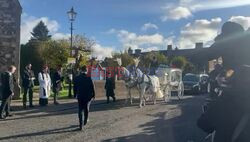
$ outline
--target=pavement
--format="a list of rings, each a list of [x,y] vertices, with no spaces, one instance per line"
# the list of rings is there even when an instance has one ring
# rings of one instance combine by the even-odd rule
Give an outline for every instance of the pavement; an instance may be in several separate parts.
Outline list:
[[[51,101],[48,107],[39,107],[37,100],[35,103],[36,107],[23,110],[21,106],[21,101],[13,101],[13,105],[12,105],[14,116],[0,121],[0,141],[3,142],[201,142],[205,135],[196,125],[196,121],[200,115],[202,111],[201,107],[205,100],[205,96],[186,96],[181,100],[179,100],[175,97],[172,98],[170,102],[166,103],[162,100],[158,100],[156,105],[153,105],[152,102],[147,102],[146,106],[142,108],[138,107],[139,102],[137,98],[132,106],[124,103],[124,98],[120,96],[117,102],[106,104],[105,98],[99,98],[92,103],[89,115],[90,119],[88,123],[84,128],[83,131],[78,131],[77,103],[75,99],[68,99],[60,100],[60,105],[54,105]]]

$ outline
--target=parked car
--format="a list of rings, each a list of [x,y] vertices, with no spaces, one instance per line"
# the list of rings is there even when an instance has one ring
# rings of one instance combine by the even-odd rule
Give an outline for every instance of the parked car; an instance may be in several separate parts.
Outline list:
[[[187,74],[183,77],[184,91],[185,94],[196,94],[200,92],[201,88],[200,84],[200,80],[199,76],[194,74],[189,73]]]
[[[200,85],[201,89],[200,92],[203,93],[209,93],[210,91],[209,76],[210,75],[205,74],[201,74],[199,75],[200,81]]]
[[[207,74],[200,74],[198,75],[189,73],[187,74],[183,77],[184,88],[184,92],[187,94],[192,94],[207,93],[209,90],[209,85],[208,81],[209,77]]]

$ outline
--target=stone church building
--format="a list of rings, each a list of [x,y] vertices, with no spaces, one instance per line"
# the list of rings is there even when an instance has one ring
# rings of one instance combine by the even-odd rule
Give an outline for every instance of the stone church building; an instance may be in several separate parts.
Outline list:
[[[20,72],[19,74],[20,60],[20,30],[21,18],[22,8],[18,0],[0,0],[0,72],[2,72],[6,71],[6,70],[9,65],[15,65],[17,68],[16,78],[19,80]],[[19,96],[19,93],[16,93],[16,96]]]

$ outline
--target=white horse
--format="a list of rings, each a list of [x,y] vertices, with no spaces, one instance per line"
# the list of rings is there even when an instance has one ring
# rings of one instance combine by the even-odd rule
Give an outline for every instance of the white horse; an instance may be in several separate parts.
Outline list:
[[[126,68],[124,67],[122,67],[122,73],[121,71],[124,82],[125,80],[125,85],[128,91],[127,97],[125,102],[127,105],[128,101],[129,99],[130,101],[131,106],[133,102],[133,96],[132,98],[131,90],[134,88],[138,90],[139,91],[137,87],[137,83],[135,78],[133,74]]]
[[[141,107],[146,105],[146,101],[147,99],[145,95],[147,94],[151,94],[150,95],[151,100],[152,98],[153,104],[156,104],[157,94],[160,88],[159,78],[155,76],[149,76],[145,74],[138,68],[136,68],[135,71],[136,80],[138,88],[139,88],[140,96],[140,102],[139,106]]]

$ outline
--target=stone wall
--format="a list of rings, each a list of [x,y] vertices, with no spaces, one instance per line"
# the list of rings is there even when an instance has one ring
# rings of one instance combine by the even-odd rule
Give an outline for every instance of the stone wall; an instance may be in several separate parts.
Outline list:
[[[94,81],[95,87],[96,98],[97,97],[105,97],[106,95],[106,90],[104,89],[105,83],[105,81],[103,80],[96,80],[98,81]],[[116,85],[115,94],[118,96],[127,96],[128,92],[128,90],[126,89],[124,81],[116,81]]]
[[[2,72],[6,71],[8,66],[11,65],[15,65],[17,68],[16,78],[19,80],[20,52],[20,32],[21,12],[22,10],[20,4],[18,0],[0,0],[0,72]],[[19,96],[19,92],[17,88],[16,96]]]

